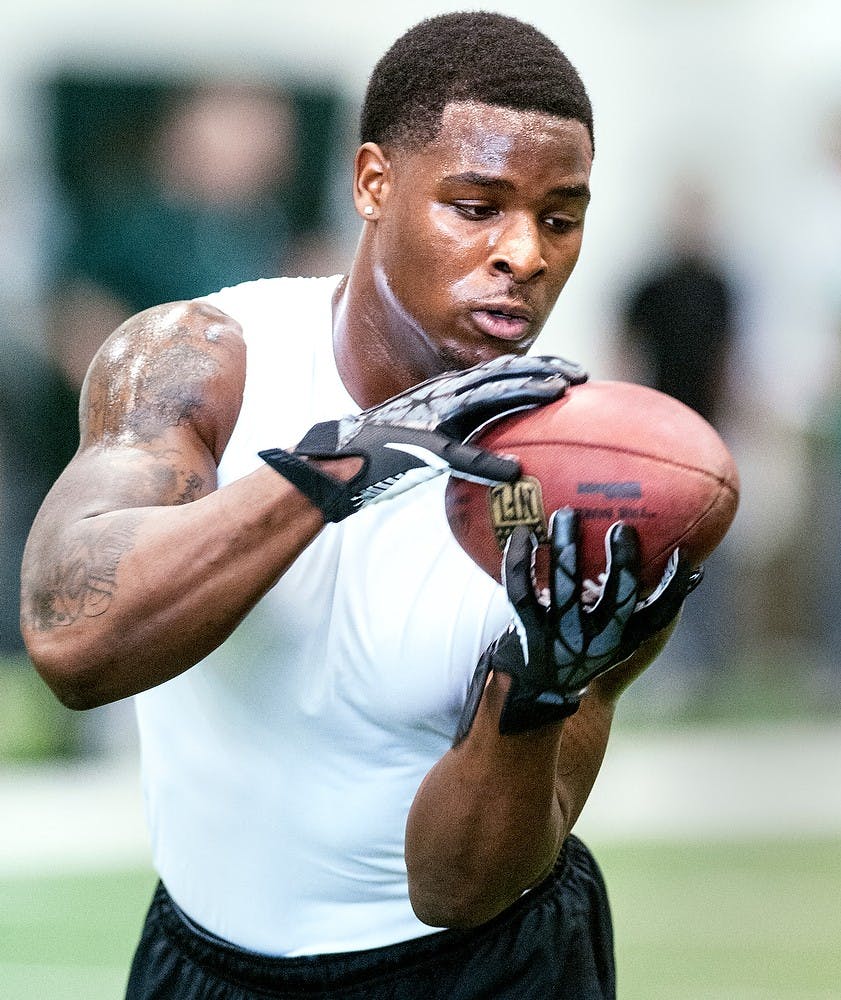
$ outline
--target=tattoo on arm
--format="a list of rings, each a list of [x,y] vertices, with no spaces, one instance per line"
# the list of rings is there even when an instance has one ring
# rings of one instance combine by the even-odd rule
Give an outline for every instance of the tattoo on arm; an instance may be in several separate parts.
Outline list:
[[[204,494],[205,481],[197,472],[193,472],[188,475],[183,489],[178,495],[176,504],[185,504],[190,503]]]
[[[87,432],[104,443],[117,442],[143,445],[154,442],[169,428],[193,422],[199,415],[205,403],[205,385],[221,371],[219,359],[207,350],[206,339],[197,345],[190,342],[189,330],[179,330],[181,338],[157,350],[154,357],[133,365],[117,364],[106,358],[92,369],[83,393],[83,411],[86,415]],[[115,353],[120,342],[116,341],[113,348]]]
[[[133,548],[137,527],[143,516],[125,514],[119,521],[87,532],[84,538],[76,540],[61,553],[44,584],[32,597],[31,620],[35,627],[43,630],[72,624],[85,617],[96,617],[108,611],[117,589],[117,571],[122,557]]]

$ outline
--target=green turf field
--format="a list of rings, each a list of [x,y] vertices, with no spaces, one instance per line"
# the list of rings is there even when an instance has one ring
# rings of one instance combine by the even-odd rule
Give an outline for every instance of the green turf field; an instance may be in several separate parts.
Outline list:
[[[597,849],[612,901],[616,931],[619,995],[622,1000],[838,1000],[841,996],[841,841],[692,845],[638,845]]]
[[[122,997],[131,956],[154,884],[154,877],[148,871],[119,873],[8,879],[0,880],[0,996],[5,1000],[117,1000]]]
[[[839,1000],[841,990],[841,841],[753,843],[718,845],[640,844],[596,847],[609,887],[615,913],[620,1000]],[[0,996],[5,1000],[118,1000],[154,880],[149,872],[0,880]]]

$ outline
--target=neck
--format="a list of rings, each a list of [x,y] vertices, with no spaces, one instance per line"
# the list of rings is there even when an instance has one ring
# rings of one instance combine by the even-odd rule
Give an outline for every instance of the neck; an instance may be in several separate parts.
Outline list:
[[[421,340],[408,321],[382,294],[371,268],[364,263],[364,256],[358,253],[349,274],[339,284],[333,299],[333,346],[338,371],[347,390],[358,405],[363,408],[374,406],[438,373],[440,364],[437,359],[414,357],[408,345],[419,344]]]

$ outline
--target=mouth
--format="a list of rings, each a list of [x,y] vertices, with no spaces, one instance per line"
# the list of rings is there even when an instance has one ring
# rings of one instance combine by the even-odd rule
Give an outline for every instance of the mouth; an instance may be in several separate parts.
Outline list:
[[[497,339],[509,341],[518,341],[522,339],[529,333],[532,323],[531,313],[523,306],[506,304],[485,304],[471,309],[471,315],[476,326],[486,335]]]

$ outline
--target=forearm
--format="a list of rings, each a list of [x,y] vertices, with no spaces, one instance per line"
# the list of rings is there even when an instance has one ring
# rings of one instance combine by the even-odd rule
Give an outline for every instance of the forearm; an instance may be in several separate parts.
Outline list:
[[[293,487],[266,466],[244,479],[187,504],[176,506],[127,508],[68,521],[63,528],[51,533],[49,509],[42,529],[37,525],[23,567],[22,628],[33,663],[61,700],[74,708],[86,708],[123,698],[168,680],[190,667],[221,643],[322,528],[322,517]]]
[[[411,901],[420,920],[435,926],[474,926],[495,916],[551,870],[564,840],[576,822],[590,794],[604,758],[616,703],[621,693],[659,653],[673,630],[674,624],[646,641],[631,658],[592,681],[577,712],[563,722],[518,735],[499,736],[499,716],[509,682],[505,674],[492,675],[468,736],[441,759],[424,779],[410,810],[406,832],[406,857]]]
[[[568,830],[570,805],[556,779],[563,740],[561,725],[546,726],[534,732],[500,737],[497,724],[509,679],[503,675],[491,676],[468,736],[445,755],[427,775],[413,802],[406,827],[406,858],[411,902],[420,919],[434,926],[472,926],[488,920],[516,900],[525,889],[539,881],[552,867]]]
[[[473,926],[494,917],[549,871],[588,798],[603,760],[617,699],[626,686],[658,655],[674,626],[678,610],[691,582],[679,563],[655,600],[639,612],[644,618],[629,621],[636,612],[637,536],[621,525],[608,536],[610,559],[600,604],[591,612],[582,605],[575,567],[576,520],[557,511],[552,530],[550,609],[561,609],[556,619],[536,596],[533,580],[535,540],[518,528],[507,541],[503,567],[508,596],[517,614],[518,632],[506,632],[486,650],[480,663],[492,671],[469,731],[426,776],[412,804],[407,823],[405,848],[411,902],[420,920],[435,926]]]

